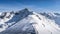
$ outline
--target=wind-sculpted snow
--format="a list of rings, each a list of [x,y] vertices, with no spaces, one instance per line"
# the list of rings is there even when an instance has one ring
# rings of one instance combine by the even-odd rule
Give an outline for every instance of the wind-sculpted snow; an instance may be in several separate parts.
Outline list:
[[[59,15],[59,14],[54,14],[54,13],[40,13],[40,14],[37,13],[36,12],[31,12],[28,9],[25,9],[17,12],[9,12],[9,13],[6,13],[6,15],[4,14],[4,15],[0,15],[0,16],[3,16],[3,19],[2,18],[0,20],[3,20],[0,22],[0,34],[60,34],[60,29],[58,24],[55,24],[59,22],[59,19],[60,17],[59,16],[57,17],[57,15]],[[2,27],[2,24],[4,27]],[[4,19],[6,19],[4,20]],[[2,29],[2,28],[4,28]],[[58,17],[59,17],[59,18]],[[3,30],[4,29],[4,30]],[[2,30],[2,31],[1,31]]]

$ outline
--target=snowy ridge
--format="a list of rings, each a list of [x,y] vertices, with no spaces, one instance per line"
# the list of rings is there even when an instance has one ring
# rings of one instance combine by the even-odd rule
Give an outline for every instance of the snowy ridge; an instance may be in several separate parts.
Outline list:
[[[0,18],[0,32],[4,31],[8,26],[5,22],[6,22],[12,18],[13,16],[13,14],[7,13],[1,13]]]
[[[57,33],[59,34],[57,31],[59,30],[60,33],[60,28],[58,27],[58,25],[56,25],[54,21],[51,20],[46,18],[47,18],[41,15],[38,14],[38,15],[41,18],[41,20],[36,19],[35,21],[40,22],[37,25],[35,25],[36,29],[38,29],[37,31],[39,31],[39,34],[51,34],[52,33],[52,34],[57,34]],[[57,29],[59,29],[57,30]],[[41,30],[39,31],[39,30]],[[34,18],[34,17],[33,17]],[[36,18],[37,18],[37,17]],[[39,27],[40,27],[40,28]],[[39,28],[39,29],[38,28]],[[41,31],[41,32],[40,31]],[[49,32],[50,31],[50,32]],[[56,32],[56,33],[55,33]]]
[[[54,20],[56,24],[58,24],[60,27],[60,20],[59,22],[60,18],[60,13],[39,13],[49,19]]]
[[[56,16],[55,16],[56,14],[48,14],[46,13],[46,14],[45,13],[40,13],[39,15],[38,13],[35,12],[30,12],[30,11],[28,11],[28,9],[25,9],[15,13],[14,12],[11,14],[10,13],[7,13],[8,15],[6,15],[3,19],[2,23],[5,23],[4,25],[6,25],[8,27],[4,28],[4,30],[3,29],[0,30],[1,32],[0,34],[60,34],[60,28],[58,24],[57,25],[54,19]],[[8,19],[6,18],[7,16],[11,15],[10,18],[8,18]],[[4,21],[4,18],[8,20]],[[53,16],[53,18],[52,17]],[[58,15],[58,14],[57,14]],[[51,18],[50,17],[51,17]],[[4,22],[3,22],[4,21]],[[2,30],[2,31],[1,30]]]

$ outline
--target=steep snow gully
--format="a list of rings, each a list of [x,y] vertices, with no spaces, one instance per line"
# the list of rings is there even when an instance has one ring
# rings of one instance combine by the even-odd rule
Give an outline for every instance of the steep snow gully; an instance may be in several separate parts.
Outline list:
[[[0,15],[0,34],[60,34],[60,26],[59,28],[60,24],[59,21],[60,23],[59,19],[60,17],[60,14],[56,13],[39,13],[41,14],[34,12],[30,11],[26,8],[17,12],[12,12],[14,11],[10,12],[1,12]]]

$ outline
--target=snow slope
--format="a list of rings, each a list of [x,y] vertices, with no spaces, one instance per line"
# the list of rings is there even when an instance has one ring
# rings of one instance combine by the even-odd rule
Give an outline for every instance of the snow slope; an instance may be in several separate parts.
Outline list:
[[[26,9],[22,10],[18,12],[14,13],[10,16],[13,16],[10,18],[6,20],[8,21],[3,22],[2,20],[3,23],[8,24],[6,26],[8,27],[4,28],[6,30],[1,29],[0,31],[2,32],[0,34],[60,34],[60,29],[58,24],[56,24],[55,20],[51,19],[47,17],[46,18],[46,13],[45,15],[41,13],[42,14],[39,14],[35,12],[31,12]],[[4,19],[3,18],[3,20],[4,20]],[[4,31],[1,31],[2,30]]]

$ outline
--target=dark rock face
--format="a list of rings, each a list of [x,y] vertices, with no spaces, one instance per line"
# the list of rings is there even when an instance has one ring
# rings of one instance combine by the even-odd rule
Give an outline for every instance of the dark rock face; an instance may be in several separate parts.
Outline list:
[[[14,13],[15,14],[12,18],[12,19],[5,23],[10,23],[14,22],[18,23],[17,22],[31,14],[34,14],[32,12],[28,11],[29,10],[25,8],[25,9],[22,10],[18,12]]]
[[[6,16],[7,12],[3,12],[1,16],[0,17],[2,19]]]
[[[0,28],[3,28],[3,24],[0,24]]]

